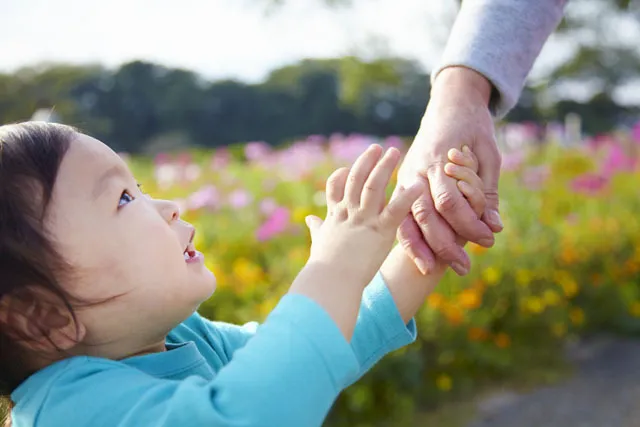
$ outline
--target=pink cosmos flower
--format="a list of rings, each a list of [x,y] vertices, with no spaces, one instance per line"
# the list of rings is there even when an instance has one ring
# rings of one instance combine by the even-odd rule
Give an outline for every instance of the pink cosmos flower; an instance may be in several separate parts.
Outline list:
[[[269,217],[258,229],[256,233],[256,238],[260,241],[266,241],[285,231],[290,221],[290,213],[288,209],[283,207],[277,207]]]

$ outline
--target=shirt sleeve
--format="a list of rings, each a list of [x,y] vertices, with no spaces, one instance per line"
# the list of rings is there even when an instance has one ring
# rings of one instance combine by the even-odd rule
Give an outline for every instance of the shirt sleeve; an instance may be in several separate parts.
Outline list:
[[[442,59],[431,75],[432,85],[442,69],[451,66],[465,66],[483,74],[493,85],[498,95],[492,98],[491,108],[493,113],[500,118],[507,114],[517,103],[526,79],[545,42],[561,21],[567,0],[464,0],[450,34]]]
[[[391,294],[381,274],[379,272],[365,290],[356,325],[351,342],[351,346],[358,360],[360,367],[356,380],[363,376],[384,356],[415,341],[417,336],[417,331],[415,319],[411,319],[406,325],[399,312]]]
[[[359,372],[347,382],[346,386],[359,379],[385,355],[415,341],[417,334],[415,319],[405,324],[399,312],[391,294],[381,274],[379,272],[365,289],[351,343],[351,347],[359,365]],[[214,348],[221,345],[223,349],[216,349],[219,354],[221,350],[229,361],[234,352],[245,345],[255,333],[258,327],[258,323],[249,323],[241,326],[208,320],[199,316],[191,320],[190,326],[195,331],[207,336],[207,340]]]
[[[83,368],[65,369],[50,390],[42,413],[34,415],[43,422],[36,425],[99,426],[136,427],[141,425],[193,427],[197,426],[230,427],[279,426],[283,427],[320,426],[345,383],[354,378],[358,371],[358,362],[351,347],[329,315],[314,301],[303,296],[287,294],[246,344],[234,352],[232,360],[223,367],[211,382],[195,376],[180,381],[159,379],[108,361],[86,363]]]

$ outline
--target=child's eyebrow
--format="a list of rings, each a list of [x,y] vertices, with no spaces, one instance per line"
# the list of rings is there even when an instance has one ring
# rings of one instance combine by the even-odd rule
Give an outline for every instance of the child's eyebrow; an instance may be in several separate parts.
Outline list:
[[[115,165],[117,166],[113,166],[104,172],[98,179],[95,184],[92,195],[93,199],[97,199],[105,190],[109,181],[110,180],[115,177],[121,177],[125,176],[125,172],[123,170],[121,166]]]

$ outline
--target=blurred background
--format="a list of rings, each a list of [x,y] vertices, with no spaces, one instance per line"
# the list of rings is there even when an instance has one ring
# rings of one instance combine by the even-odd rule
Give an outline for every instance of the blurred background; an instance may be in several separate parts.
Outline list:
[[[219,280],[219,291],[200,308],[204,316],[231,322],[263,320],[286,290],[308,256],[309,241],[303,220],[307,214],[324,215],[324,181],[333,169],[351,162],[372,142],[407,150],[429,99],[429,75],[443,50],[460,3],[455,0],[213,0],[88,2],[77,0],[0,0],[3,22],[0,28],[0,124],[33,119],[71,124],[111,146],[127,160],[148,194],[178,201],[187,220],[199,227],[197,243]],[[636,0],[570,0],[565,18],[543,49],[516,108],[496,128],[503,159],[500,193],[505,228],[490,251],[470,244],[473,271],[463,279],[450,272],[417,316],[418,342],[389,356],[339,398],[327,422],[329,426],[623,426],[640,426],[640,212],[638,155],[640,148],[640,5]]]

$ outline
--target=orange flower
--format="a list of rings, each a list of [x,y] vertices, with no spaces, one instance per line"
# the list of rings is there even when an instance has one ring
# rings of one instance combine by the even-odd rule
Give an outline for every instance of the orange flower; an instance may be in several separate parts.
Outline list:
[[[457,306],[448,304],[443,307],[443,312],[447,320],[453,325],[458,325],[462,323],[464,319],[464,314],[462,310]]]
[[[569,317],[571,321],[574,325],[579,326],[583,324],[585,320],[585,316],[584,311],[580,308],[576,307],[571,310],[569,314]]]
[[[443,295],[438,293],[432,293],[427,299],[428,306],[434,309],[439,309],[444,305],[445,301],[445,299]]]
[[[469,242],[467,246],[471,253],[478,256],[484,254],[487,250],[488,249],[484,247],[479,245],[472,242]]]
[[[603,278],[601,274],[597,273],[594,273],[591,277],[591,281],[593,285],[593,286],[597,287],[601,285],[602,283]]]
[[[503,349],[507,348],[511,345],[511,341],[510,337],[506,334],[502,332],[497,334],[494,338],[494,342],[496,346]]]
[[[573,264],[575,262],[579,260],[578,254],[577,252],[573,247],[569,245],[565,245],[560,255],[561,260],[567,265]]]
[[[476,289],[470,288],[471,289],[466,289],[460,293],[458,297],[458,301],[461,306],[466,309],[476,309],[481,305],[482,301],[482,296]]]
[[[481,341],[485,341],[488,337],[488,333],[485,329],[477,327],[471,327],[468,331],[468,337],[470,341],[474,341],[476,342]]]

